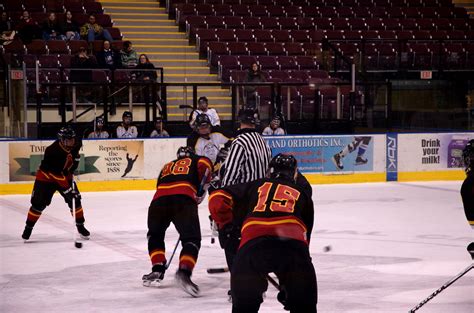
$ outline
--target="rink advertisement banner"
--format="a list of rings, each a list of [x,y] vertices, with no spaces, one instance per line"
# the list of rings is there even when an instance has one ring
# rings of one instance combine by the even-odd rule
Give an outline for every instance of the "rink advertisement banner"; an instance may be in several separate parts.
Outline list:
[[[398,142],[397,133],[388,133],[386,140],[386,181],[397,181],[398,167]]]
[[[298,162],[298,166],[301,172],[311,173],[334,172],[347,172],[370,171],[374,171],[374,145],[372,136],[294,136],[290,137],[265,137],[272,150],[272,154],[285,153],[294,155]]]
[[[143,141],[128,141],[116,140],[104,141],[83,141],[83,146],[80,152],[80,160],[78,171],[81,176],[81,180],[108,180],[134,178],[132,179],[143,178],[144,150],[143,145]],[[9,143],[9,182],[24,181],[33,181],[37,170],[43,158],[46,147],[50,145],[53,141],[25,141]]]
[[[80,180],[104,180],[127,179],[143,179],[144,163],[144,142],[141,140],[131,141],[133,140],[93,140],[89,141],[84,141],[83,151],[86,159],[85,162],[86,168]]]
[[[399,149],[398,150],[399,172],[406,171],[421,171],[448,170],[450,169],[457,170],[462,167],[462,151],[468,141],[474,137],[473,133],[429,133],[425,134],[398,134]]]

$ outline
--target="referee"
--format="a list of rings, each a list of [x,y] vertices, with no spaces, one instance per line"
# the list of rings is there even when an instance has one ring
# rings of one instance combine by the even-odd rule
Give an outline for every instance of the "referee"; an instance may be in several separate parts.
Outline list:
[[[267,143],[261,135],[255,128],[257,120],[257,112],[251,109],[239,110],[240,127],[231,145],[229,153],[223,165],[223,173],[221,177],[221,187],[224,187],[241,183],[247,183],[265,177],[271,158],[271,150]],[[240,243],[240,230],[236,225],[240,225],[245,216],[234,216],[233,218],[235,223],[229,223],[227,227],[219,231],[219,240],[221,247],[225,250],[226,259],[229,269],[232,270],[233,260]],[[246,206],[246,203],[235,203],[234,207]],[[245,210],[240,210],[236,209],[235,212],[242,212]]]
[[[232,143],[228,156],[224,164],[225,170],[221,181],[222,187],[242,183],[247,183],[257,179],[264,178],[271,159],[271,150],[267,143],[261,135],[255,128],[257,117],[257,113],[251,109],[247,109],[239,111],[240,128],[237,133],[235,138]]]

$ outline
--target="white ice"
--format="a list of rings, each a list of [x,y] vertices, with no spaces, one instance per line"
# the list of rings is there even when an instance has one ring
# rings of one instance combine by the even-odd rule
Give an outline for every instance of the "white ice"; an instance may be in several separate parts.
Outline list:
[[[153,191],[83,192],[83,204],[87,226],[93,235],[81,250],[74,248],[72,237],[73,224],[64,202],[58,194],[38,222],[28,243],[23,243],[21,235],[29,206],[30,195],[0,196],[0,276],[1,295],[0,312],[207,312],[231,312],[231,304],[226,301],[230,274],[206,274],[206,268],[225,266],[224,254],[217,244],[210,244],[211,235],[206,204],[202,204],[199,208],[203,238],[202,247],[192,280],[201,287],[201,298],[191,298],[174,284],[174,273],[178,264],[175,257],[160,288],[142,287],[141,276],[151,270],[147,253],[146,228],[147,208],[153,195]],[[423,183],[387,183],[314,186],[315,225],[310,248],[318,279],[319,299],[318,312],[406,312],[472,263],[465,246],[474,239],[474,233],[466,222],[459,193],[461,182],[429,182]],[[474,312],[474,269],[421,308],[418,312]],[[276,299],[276,290],[270,285],[260,312],[285,312]],[[167,254],[171,253],[177,238],[176,230],[171,226],[166,234]],[[332,248],[329,252],[323,252],[326,245]]]

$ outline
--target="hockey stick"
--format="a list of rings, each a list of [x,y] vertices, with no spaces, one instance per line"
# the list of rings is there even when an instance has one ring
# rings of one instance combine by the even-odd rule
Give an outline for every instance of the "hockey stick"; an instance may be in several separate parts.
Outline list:
[[[75,248],[79,248],[78,249],[82,248],[82,244],[83,245],[81,241],[79,241],[76,232],[77,232],[76,227],[76,216],[75,197],[73,197],[71,202],[71,206],[73,214],[73,239]],[[74,175],[72,175],[72,179],[71,183],[73,190],[72,192],[75,193],[76,186],[74,178]]]
[[[172,254],[170,258],[165,266],[165,271],[169,267],[174,256],[180,241],[180,237],[178,237],[177,241],[173,250]]]
[[[272,277],[268,274],[266,274],[266,279],[278,290],[280,290],[280,286],[278,282]]]
[[[200,183],[197,194],[201,194],[202,193],[208,177],[209,175],[209,168],[206,168],[205,174],[203,176]]]
[[[451,279],[425,299],[409,311],[409,313],[413,313],[423,306],[424,305],[429,301],[440,293],[445,289],[447,288],[456,281],[468,272],[473,268],[474,268],[474,263],[473,263],[455,277]]]

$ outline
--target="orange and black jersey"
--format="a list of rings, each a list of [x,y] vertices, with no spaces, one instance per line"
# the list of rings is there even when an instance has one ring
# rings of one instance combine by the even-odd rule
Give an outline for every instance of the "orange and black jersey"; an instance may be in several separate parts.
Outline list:
[[[470,172],[464,181],[461,188],[461,194],[463,202],[466,217],[470,225],[474,230],[474,173]]]
[[[268,236],[299,240],[308,243],[310,238],[314,220],[314,208],[312,200],[303,188],[287,180],[263,178],[249,183],[228,186],[211,192],[209,199],[209,208],[212,217],[220,229],[226,224],[232,222],[241,227],[241,241],[240,246],[257,237]]]
[[[77,169],[80,159],[79,151],[82,146],[82,141],[79,140],[73,148],[69,150],[62,145],[59,140],[57,140],[46,148],[43,159],[37,172],[36,179],[41,181],[57,183],[63,187],[68,188],[69,186],[72,173]]]
[[[211,161],[207,157],[193,156],[174,160],[164,165],[160,173],[157,183],[157,189],[153,199],[154,200],[164,196],[177,195],[184,195],[196,200],[196,194],[203,178],[207,172],[208,174],[205,183],[209,183],[211,179],[211,175],[213,168]]]

